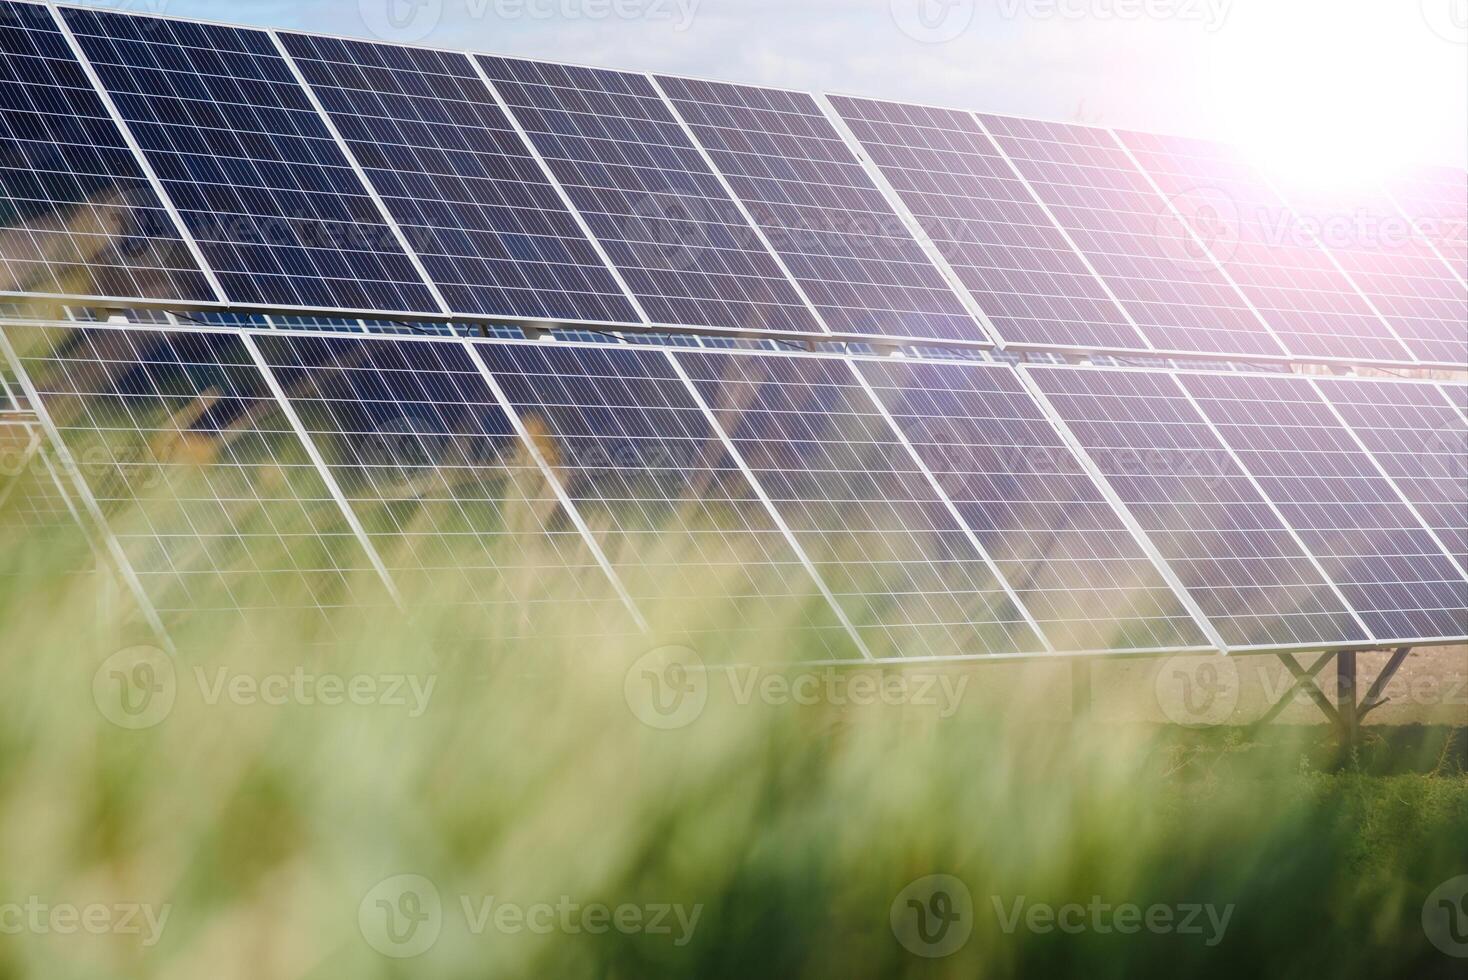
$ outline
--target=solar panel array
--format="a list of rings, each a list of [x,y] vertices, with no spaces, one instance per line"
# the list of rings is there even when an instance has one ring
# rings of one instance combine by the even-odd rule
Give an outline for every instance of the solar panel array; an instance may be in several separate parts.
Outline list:
[[[1199,141],[902,104],[569,66],[12,0],[0,0],[0,123],[16,140],[0,191],[12,212],[1,236],[10,290],[26,296],[422,321],[494,320],[650,330],[883,338],[888,341],[1240,359],[1295,358],[1458,366],[1466,354],[1455,329],[1468,306],[1462,172],[1425,167],[1382,195],[1417,224],[1410,250],[1390,253],[1280,233],[1296,217],[1230,148]]]
[[[0,0],[0,290],[20,304],[74,302],[68,326],[2,325],[4,432],[46,433],[44,480],[6,484],[0,515],[83,527],[160,631],[287,607],[325,622],[336,607],[466,606],[491,638],[662,636],[728,651],[798,634],[820,660],[1327,648],[1463,640],[1468,630],[1468,387],[1452,382],[1185,370],[1165,357],[1463,367],[1468,357],[1468,175],[1433,167],[1346,203],[1305,187],[1277,191],[1227,147],[1202,141],[847,98]],[[1040,366],[980,350],[998,344],[1040,357],[1079,351],[1144,358],[1156,368]],[[1330,234],[1347,209],[1406,222],[1399,242]],[[155,307],[138,327],[101,323],[117,305]]]

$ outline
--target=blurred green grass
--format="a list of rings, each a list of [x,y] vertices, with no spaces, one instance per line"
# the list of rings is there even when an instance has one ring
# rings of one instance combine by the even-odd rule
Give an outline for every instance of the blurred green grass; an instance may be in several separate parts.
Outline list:
[[[326,609],[309,600],[240,629],[215,616],[177,622],[171,710],[148,728],[120,728],[103,708],[117,652],[153,641],[120,598],[102,606],[84,538],[12,522],[0,547],[0,634],[6,671],[0,697],[0,977],[107,978],[853,977],[1112,977],[1258,974],[1273,977],[1461,976],[1461,963],[1432,947],[1421,925],[1425,900],[1440,883],[1468,872],[1468,779],[1463,770],[1465,733],[1441,728],[1377,740],[1366,756],[1330,767],[1332,734],[1323,728],[1277,728],[1262,741],[1230,727],[1199,733],[1138,723],[1054,717],[1054,670],[1039,668],[991,687],[983,666],[943,672],[963,689],[950,714],[927,704],[774,703],[740,696],[724,674],[703,675],[709,701],[689,723],[667,731],[651,726],[633,695],[651,640],[496,642],[473,605]],[[474,932],[460,900],[701,907],[690,939],[636,932]],[[1221,942],[1179,934],[1004,931],[998,906],[1092,902],[1234,907]],[[292,696],[276,705],[211,693],[218,678],[289,676],[298,669],[348,678],[412,675],[435,683],[425,711],[384,703],[324,705]],[[973,896],[972,936],[947,958],[925,959],[904,948],[890,924],[892,904],[910,883],[935,873],[957,877]],[[359,913],[381,882],[399,875],[422,875],[443,900],[437,941],[412,959],[382,955]],[[42,902],[168,905],[169,917],[156,945],[134,934],[9,930],[5,904]],[[765,677],[790,677],[792,662],[822,657],[790,629],[783,643],[723,620],[730,604],[681,611],[697,635],[718,636]],[[235,555],[239,582],[252,562],[273,563],[245,550]]]

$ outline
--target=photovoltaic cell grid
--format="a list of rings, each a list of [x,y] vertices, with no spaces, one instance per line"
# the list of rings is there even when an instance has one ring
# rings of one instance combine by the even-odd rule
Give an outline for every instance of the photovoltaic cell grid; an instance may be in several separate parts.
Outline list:
[[[66,8],[63,14],[234,304],[411,313],[439,313],[438,305],[268,35],[261,31]]]
[[[844,360],[759,354],[719,354],[679,351],[672,354],[685,367],[697,389],[871,651],[876,656],[944,656],[1043,651],[1043,645],[998,582]]]
[[[383,605],[388,598],[342,515],[239,338],[228,334],[187,334],[99,327],[74,329],[10,327],[5,329],[50,416],[147,596],[165,622],[217,613],[248,629],[257,611]]]
[[[0,293],[14,293],[214,302],[216,298],[121,134],[45,6],[0,1]]]
[[[1057,650],[1173,649],[1210,643],[1009,367],[890,361],[859,361],[856,369],[864,376]]]
[[[1179,379],[1331,578],[1376,637],[1438,638],[1468,635],[1468,582],[1376,469],[1304,378],[1184,374]]]
[[[1011,343],[1063,345],[1097,349],[1144,350],[1148,347],[1095,277],[968,113],[833,95],[830,100],[928,238],[937,247],[1002,338]]]
[[[1159,194],[1108,131],[1083,126],[983,115],[978,117],[1121,302],[1141,331],[1159,351],[1203,351],[1250,356],[1283,356],[1286,352],[1178,219],[1168,200]]]
[[[1423,362],[1468,367],[1468,286],[1458,279],[1385,194],[1356,190],[1347,195],[1318,188],[1290,186],[1284,191],[1295,213],[1311,227],[1317,229],[1326,247],[1391,325],[1408,349]]]
[[[504,412],[467,349],[461,343],[328,336],[259,336],[259,346],[409,605],[471,605],[484,610],[485,634],[507,639],[559,635],[621,635],[636,629],[603,571]]]
[[[636,605],[659,632],[698,633],[701,652],[718,645],[748,656],[760,632],[784,642],[798,632],[804,650],[814,641],[831,658],[855,656],[855,650],[822,593],[662,352],[646,349],[480,344],[474,346],[537,443]]]
[[[1314,382],[1360,440],[1461,564],[1468,568],[1468,423],[1446,402],[1436,386],[1351,378],[1317,378]]]
[[[667,77],[657,78],[660,85],[818,311],[826,326],[833,332],[983,341],[981,330],[873,182],[863,166],[809,94]]]
[[[782,270],[738,209],[647,77],[641,75],[480,56],[479,63],[655,325],[734,328],[821,333],[822,329]]]
[[[1171,377],[1160,373],[1038,367],[1025,369],[1230,647],[1306,645],[1369,639],[1308,557]]]
[[[1441,252],[1459,277],[1468,278],[1468,172],[1450,167],[1422,167],[1390,183],[1388,190],[1408,216],[1417,221],[1419,232]]]
[[[1411,356],[1293,212],[1236,151],[1222,143],[1123,131],[1116,133],[1158,185],[1293,355],[1335,358],[1365,357],[1383,361],[1411,361]]]
[[[285,33],[283,42],[454,313],[634,324],[642,321],[472,66],[468,55]]]

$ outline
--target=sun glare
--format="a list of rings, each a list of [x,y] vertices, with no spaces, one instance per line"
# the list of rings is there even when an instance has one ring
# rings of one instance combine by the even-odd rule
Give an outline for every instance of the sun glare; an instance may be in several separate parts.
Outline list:
[[[1232,138],[1245,146],[1255,162],[1282,182],[1337,189],[1376,183],[1419,162],[1454,162],[1444,154],[1463,141],[1443,132],[1443,119],[1464,119],[1464,54],[1419,7],[1419,3],[1375,4],[1321,0],[1294,0],[1290,3],[1235,11],[1236,19],[1219,32],[1214,97]]]

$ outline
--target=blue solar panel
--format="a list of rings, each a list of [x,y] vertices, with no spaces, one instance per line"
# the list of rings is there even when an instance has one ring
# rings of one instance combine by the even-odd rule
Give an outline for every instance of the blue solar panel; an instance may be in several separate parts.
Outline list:
[[[1208,640],[1012,371],[1007,367],[887,360],[857,362],[857,370],[864,376],[1054,645],[1061,650],[1169,649],[1208,645]]]
[[[1326,644],[1370,639],[1315,565],[1190,402],[1173,377],[1160,373],[1117,370],[1034,367],[1025,369],[1230,647]]]
[[[633,633],[637,628],[578,529],[563,510],[558,495],[524,445],[462,341],[276,334],[257,337],[261,350],[408,604],[475,606],[482,609],[485,635],[506,638]]]
[[[1190,393],[1377,638],[1387,640],[1468,636],[1468,581],[1356,444],[1304,377],[1183,374],[1178,380]]]
[[[475,348],[545,454],[631,597],[659,634],[695,634],[700,652],[709,655],[716,648],[748,657],[768,651],[768,644],[798,642],[797,650],[824,649],[826,658],[854,657],[855,649],[812,577],[661,351],[631,348],[477,344]]]
[[[346,606],[385,606],[389,599],[361,546],[238,336],[225,333],[188,333],[112,327],[34,328],[4,328],[62,441],[74,459],[128,567],[164,623],[219,616],[248,629],[264,611],[331,609]]]
[[[234,304],[436,315],[440,308],[266,32],[68,8],[65,17]]]
[[[461,314],[639,325],[641,319],[464,54],[284,33],[283,42],[452,309]]]
[[[1468,567],[1468,424],[1443,398],[1434,385],[1349,378],[1317,378],[1316,384],[1385,471],[1464,567]]]
[[[687,370],[696,388],[874,656],[950,656],[1043,651],[1044,646],[907,450],[844,360],[822,357],[677,351],[671,355]]]
[[[1112,350],[1148,350],[1148,346],[1090,270],[969,113],[881,101],[834,96],[830,99],[863,147],[980,306],[995,330],[1007,342]]]
[[[0,293],[127,299],[215,301],[215,295],[111,116],[45,6],[0,1]]]
[[[1205,247],[1190,235],[1167,199],[1158,193],[1107,129],[980,114],[981,122],[1111,289],[1139,329],[1157,350],[1279,357],[1286,352],[1227,277],[1214,264]]]
[[[820,333],[822,328],[646,76],[634,74],[480,56],[481,65],[655,325]]]
[[[658,82],[815,307],[829,329],[836,332],[984,342],[983,332],[869,177],[858,158],[809,94],[662,76]]]

